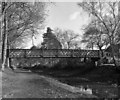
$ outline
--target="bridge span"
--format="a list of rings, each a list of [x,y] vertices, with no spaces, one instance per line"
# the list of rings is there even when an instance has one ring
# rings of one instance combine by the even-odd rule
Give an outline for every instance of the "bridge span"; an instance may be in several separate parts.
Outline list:
[[[28,57],[35,58],[33,57],[38,58],[85,58],[83,57],[92,58],[99,58],[100,56],[100,51],[98,50],[86,50],[70,49],[31,49],[33,50],[29,49],[10,49],[8,55],[10,58],[30,58]]]

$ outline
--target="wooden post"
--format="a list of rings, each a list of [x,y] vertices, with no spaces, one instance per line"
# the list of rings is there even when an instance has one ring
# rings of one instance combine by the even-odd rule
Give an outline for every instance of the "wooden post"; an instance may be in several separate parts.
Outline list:
[[[9,68],[11,68],[12,67],[11,62],[11,58],[9,58]]]
[[[24,50],[24,58],[28,57],[27,56],[26,50]]]
[[[6,56],[7,60],[7,67],[10,68],[9,61],[9,49],[7,49],[7,58]]]

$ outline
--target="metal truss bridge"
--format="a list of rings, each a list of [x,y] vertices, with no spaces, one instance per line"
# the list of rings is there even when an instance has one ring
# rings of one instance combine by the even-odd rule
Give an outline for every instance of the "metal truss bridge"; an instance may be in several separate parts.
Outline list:
[[[11,58],[85,58],[83,57],[90,58],[99,58],[100,56],[100,51],[98,50],[86,50],[70,49],[31,49],[33,50],[29,49],[9,49],[8,52],[8,57]]]

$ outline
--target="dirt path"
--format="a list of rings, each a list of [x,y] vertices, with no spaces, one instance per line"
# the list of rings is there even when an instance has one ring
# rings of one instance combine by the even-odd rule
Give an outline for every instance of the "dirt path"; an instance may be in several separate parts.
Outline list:
[[[58,87],[53,84],[51,84],[39,75],[29,72],[13,72],[9,69],[5,69],[4,73],[3,71],[2,74],[2,97],[5,98],[74,98],[93,97],[92,95],[90,96],[91,95],[86,95],[78,93],[73,93],[66,90],[62,88]]]

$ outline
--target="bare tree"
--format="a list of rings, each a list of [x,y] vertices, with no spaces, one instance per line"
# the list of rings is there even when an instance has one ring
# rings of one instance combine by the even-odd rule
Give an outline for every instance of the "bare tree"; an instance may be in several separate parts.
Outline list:
[[[79,34],[76,34],[74,31],[70,30],[62,30],[58,28],[56,28],[55,30],[54,28],[54,33],[58,39],[61,43],[63,48],[66,49],[76,49],[80,48],[79,45],[80,42],[78,38],[79,38]],[[78,39],[78,40],[77,41],[77,39]]]
[[[94,17],[99,24],[99,26],[103,31],[104,29],[105,34],[107,35],[109,40],[109,44],[111,45],[112,49],[112,55],[114,62],[114,63],[116,67],[115,54],[114,49],[114,45],[116,42],[117,31],[120,25],[120,18],[118,12],[119,12],[118,10],[119,6],[120,6],[118,2],[84,2],[77,4],[81,7],[91,15],[93,16],[91,17]]]
[[[45,10],[44,11],[45,7],[45,3],[37,2],[34,3],[34,4],[26,2],[2,2],[2,16],[1,14],[0,18],[3,24],[2,25],[3,29],[2,27],[2,38],[3,36],[2,41],[3,41],[2,44],[2,61],[3,59],[2,65],[2,69],[4,69],[6,58],[6,51],[8,47],[7,45],[11,44],[12,45],[16,43],[16,40],[18,43],[18,40],[16,39],[22,38],[19,40],[22,40],[27,34],[28,36],[28,29],[30,32],[31,28],[32,30],[43,28],[40,26],[42,26],[45,19],[45,12],[44,14]]]
[[[21,40],[24,39],[25,36],[29,36],[27,37],[30,38],[32,34],[38,33],[39,32],[35,31],[44,27],[43,21],[44,23],[45,18],[44,7],[44,3],[39,2],[35,3],[34,4],[34,5],[28,3],[24,3],[23,2],[19,3],[15,4],[17,3],[14,4],[17,6],[13,7],[12,6],[10,10],[15,9],[15,7],[19,9],[16,9],[16,11],[14,10],[10,18],[9,23],[9,31],[10,35],[9,36],[9,42],[10,40],[11,44],[14,44],[17,40],[18,42],[18,38],[21,38]]]
[[[102,47],[103,47],[107,46],[108,42],[108,38],[105,33],[104,30],[102,30],[97,24],[96,26],[97,22],[96,24],[94,19],[92,22],[88,24],[84,30],[85,32],[83,35],[82,43],[83,41],[83,43],[87,43],[87,47],[92,49],[93,51],[94,47],[98,48],[102,53],[103,51],[102,52]]]

